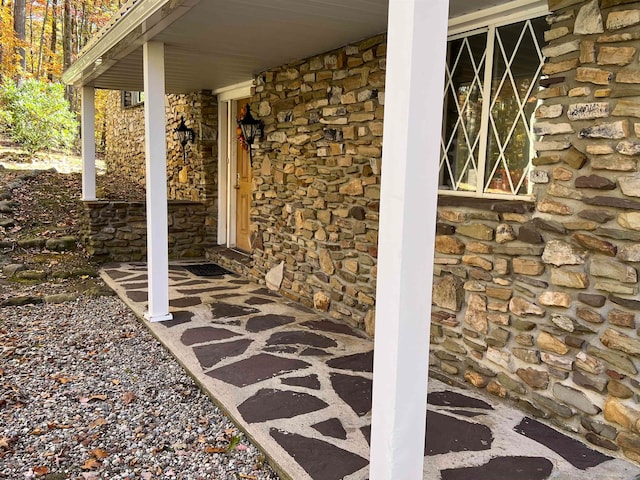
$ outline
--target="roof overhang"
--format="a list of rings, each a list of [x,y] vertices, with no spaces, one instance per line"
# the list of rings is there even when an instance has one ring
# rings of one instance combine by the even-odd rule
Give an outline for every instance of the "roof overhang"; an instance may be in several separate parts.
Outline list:
[[[165,79],[167,93],[180,93],[207,89],[213,90],[246,81],[264,70],[305,58],[385,32],[387,27],[388,0],[130,0],[114,18],[80,53],[77,59],[63,75],[63,82],[77,86],[90,85],[99,88],[126,90],[143,90],[142,45],[148,41],[160,41],[165,43]],[[496,15],[534,8],[546,9],[547,0],[450,0],[450,27],[460,30],[473,23],[481,12],[494,11]]]

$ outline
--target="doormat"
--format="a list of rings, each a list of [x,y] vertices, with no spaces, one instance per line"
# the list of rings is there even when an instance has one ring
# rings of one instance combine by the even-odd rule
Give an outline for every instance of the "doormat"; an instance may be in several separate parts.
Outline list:
[[[227,274],[233,273],[216,264],[212,263],[205,264],[185,265],[184,268],[191,273],[197,276],[209,277],[214,276],[219,276]]]

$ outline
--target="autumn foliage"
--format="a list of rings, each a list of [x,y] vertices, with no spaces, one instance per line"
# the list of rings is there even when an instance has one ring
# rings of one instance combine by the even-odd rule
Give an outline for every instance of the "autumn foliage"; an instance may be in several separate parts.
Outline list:
[[[0,0],[0,76],[5,82],[9,79],[15,80],[19,77],[40,79],[45,78],[50,81],[59,81],[63,71],[76,56],[82,48],[122,5],[123,0],[31,0]],[[20,26],[14,25],[15,15],[21,4],[27,9],[24,28],[24,41],[19,41]],[[24,71],[20,71],[20,47],[24,49]]]
[[[70,146],[77,132],[76,116],[68,111],[78,111],[77,93],[73,89],[59,84],[64,69],[68,68],[79,52],[122,5],[123,0],[0,0],[0,90],[2,94],[0,109],[0,129],[32,152],[41,149]],[[99,150],[102,143],[103,130],[101,121],[104,105],[104,95],[97,95],[96,110],[97,117],[96,142]]]

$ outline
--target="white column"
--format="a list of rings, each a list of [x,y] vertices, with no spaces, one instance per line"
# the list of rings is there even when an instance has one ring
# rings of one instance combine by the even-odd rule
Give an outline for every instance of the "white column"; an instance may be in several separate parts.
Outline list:
[[[437,199],[438,175],[446,43],[449,0],[389,0],[387,60],[381,198],[374,364],[372,430],[370,461],[370,480],[422,480],[423,473],[430,319]]]
[[[96,200],[96,168],[95,139],[95,91],[93,86],[83,86],[81,90],[81,125],[82,159],[82,200],[87,201]]]
[[[153,322],[167,320],[173,318],[169,311],[168,278],[168,224],[166,158],[165,80],[164,55],[164,44],[160,42],[146,42],[143,47],[145,136],[146,170],[147,255],[148,281],[148,310],[144,317]]]

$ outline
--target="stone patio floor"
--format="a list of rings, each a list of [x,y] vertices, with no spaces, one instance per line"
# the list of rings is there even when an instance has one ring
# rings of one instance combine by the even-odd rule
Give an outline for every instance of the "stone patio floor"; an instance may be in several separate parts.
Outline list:
[[[347,325],[325,317],[234,274],[211,277],[196,276],[185,269],[186,262],[170,265],[170,304],[174,320],[157,323],[144,322],[149,329],[172,353],[212,398],[263,451],[283,477],[298,480],[363,480],[368,478],[368,458],[370,433],[373,341]],[[640,479],[640,467],[600,452],[510,407],[506,403],[430,379],[424,475],[424,480],[623,480]],[[102,271],[103,278],[141,319],[147,300],[146,264],[108,264]]]

